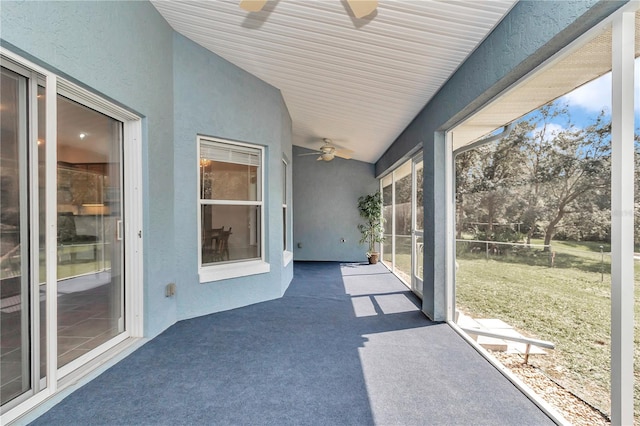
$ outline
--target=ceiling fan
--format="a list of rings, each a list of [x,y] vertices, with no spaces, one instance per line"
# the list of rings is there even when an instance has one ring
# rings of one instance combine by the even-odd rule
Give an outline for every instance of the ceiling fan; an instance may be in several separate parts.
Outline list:
[[[311,153],[299,154],[299,156],[314,155],[319,155],[316,161],[329,161],[333,160],[336,156],[345,159],[351,159],[351,155],[353,151],[340,147],[339,149],[335,144],[332,143],[331,139],[325,138],[323,140],[324,144],[315,152]]]
[[[353,13],[356,18],[362,18],[372,13],[377,8],[378,2],[377,0],[346,0]],[[241,0],[240,3],[241,8],[249,12],[257,12],[261,10],[267,2],[267,0]]]

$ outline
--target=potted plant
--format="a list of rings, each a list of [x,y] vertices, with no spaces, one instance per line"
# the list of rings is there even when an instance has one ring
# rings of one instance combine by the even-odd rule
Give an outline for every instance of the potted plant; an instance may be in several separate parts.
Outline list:
[[[368,248],[367,256],[370,264],[376,264],[379,258],[379,252],[375,252],[375,243],[380,243],[384,241],[383,231],[382,198],[380,190],[375,193],[359,197],[358,202],[358,209],[361,217],[365,219],[365,223],[358,224],[358,228],[362,235],[359,244],[368,243]]]

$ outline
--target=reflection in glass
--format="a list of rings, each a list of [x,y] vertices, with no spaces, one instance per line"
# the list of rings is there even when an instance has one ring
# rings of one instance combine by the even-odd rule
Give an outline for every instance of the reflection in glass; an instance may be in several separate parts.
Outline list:
[[[39,240],[38,254],[39,262],[38,275],[34,282],[38,284],[40,335],[40,378],[46,377],[47,358],[46,333],[46,257],[45,253],[46,241],[46,201],[46,172],[45,168],[46,160],[46,155],[45,151],[46,143],[46,120],[45,107],[46,91],[43,86],[38,86],[37,99],[38,132],[37,137],[38,179],[38,212],[39,222],[38,227],[39,235],[38,242]]]
[[[249,205],[203,205],[201,209],[202,233],[202,265],[221,262],[254,259],[259,259],[261,255],[260,226],[261,222],[259,206]]]
[[[200,183],[201,199],[231,200],[254,201],[259,200],[260,193],[258,184],[259,168],[257,165],[243,164],[212,160],[205,157],[201,157],[200,164]]]
[[[424,242],[423,237],[417,235],[416,240],[416,246],[415,248],[416,258],[414,275],[419,278],[420,282],[422,282],[424,278],[423,273],[424,275],[423,261],[424,263],[423,254],[424,246]],[[419,294],[422,294],[422,288],[417,289]],[[421,285],[418,282],[417,285]]]
[[[0,104],[3,110],[0,119],[0,296],[2,307],[0,314],[0,347],[1,351],[0,392],[0,403],[4,404],[31,389],[29,297],[28,252],[28,228],[26,156],[27,136],[27,82],[25,78],[3,68],[1,73],[0,94]]]
[[[424,230],[424,214],[423,191],[423,161],[419,161],[415,166],[416,180],[416,230]]]
[[[121,174],[120,167],[122,123],[59,95],[58,100],[57,191],[58,331],[58,367],[63,366],[101,345],[124,330],[123,303],[121,209]]]
[[[392,267],[393,252],[392,251],[392,235],[393,213],[392,179],[393,175],[391,174],[382,179],[383,190],[382,188],[383,203],[384,233],[385,240],[382,244],[383,260],[388,266]]]
[[[412,208],[411,203],[412,191],[411,160],[399,167],[394,173],[395,186],[394,213],[394,246],[395,254],[393,270],[407,283],[411,283],[411,264],[412,246],[411,239],[412,217]]]

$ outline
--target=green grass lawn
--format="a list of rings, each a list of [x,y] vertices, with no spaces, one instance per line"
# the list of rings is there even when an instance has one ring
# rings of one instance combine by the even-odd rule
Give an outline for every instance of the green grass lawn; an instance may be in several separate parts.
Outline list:
[[[538,366],[573,392],[605,412],[609,412],[610,364],[610,257],[601,255],[598,243],[554,242],[551,250],[555,252],[554,267],[550,267],[550,254],[539,250],[512,251],[504,249],[501,255],[486,256],[484,252],[474,253],[464,248],[464,244],[458,244],[457,257],[459,268],[456,278],[456,295],[458,308],[475,318],[498,318],[512,325],[523,334],[554,342],[557,348],[546,355],[531,356],[530,362]],[[635,334],[635,357],[640,361],[640,286],[636,285]],[[640,411],[640,369],[636,364],[635,375],[635,392],[636,416]],[[640,284],[640,264],[635,273],[635,282]],[[606,245],[603,250],[610,251]]]

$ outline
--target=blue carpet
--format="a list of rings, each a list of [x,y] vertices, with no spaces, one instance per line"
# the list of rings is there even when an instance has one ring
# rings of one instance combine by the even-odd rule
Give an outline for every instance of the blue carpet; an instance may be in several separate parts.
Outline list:
[[[31,424],[36,425],[430,425],[532,425],[554,424],[543,413],[447,325],[428,321],[418,309],[419,300],[381,265],[295,262],[293,281],[284,298],[243,308],[179,322],[58,404]]]

